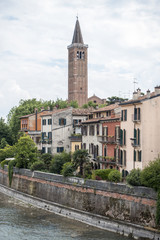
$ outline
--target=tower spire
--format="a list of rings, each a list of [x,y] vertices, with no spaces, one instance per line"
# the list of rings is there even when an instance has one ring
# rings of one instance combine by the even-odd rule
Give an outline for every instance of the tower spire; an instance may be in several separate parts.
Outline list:
[[[78,13],[77,15],[76,19],[77,18],[75,27],[72,41],[72,44],[77,43],[84,44],[81,31],[79,22],[78,17]]]

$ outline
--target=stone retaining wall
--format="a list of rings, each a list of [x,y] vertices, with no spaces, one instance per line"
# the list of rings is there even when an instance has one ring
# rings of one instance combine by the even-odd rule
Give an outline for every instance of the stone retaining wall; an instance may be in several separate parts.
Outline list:
[[[109,182],[88,180],[72,177],[70,178],[65,178],[60,175],[45,173],[37,171],[33,172],[26,169],[20,169],[14,168],[14,173],[11,187],[16,190],[39,198],[71,208],[108,218],[109,219],[119,221],[123,221],[126,223],[137,224],[144,227],[155,228],[155,223],[156,205],[157,195],[153,189],[142,187],[130,187],[124,184],[117,184]],[[8,187],[8,173],[6,165],[4,169],[0,169],[0,183]]]

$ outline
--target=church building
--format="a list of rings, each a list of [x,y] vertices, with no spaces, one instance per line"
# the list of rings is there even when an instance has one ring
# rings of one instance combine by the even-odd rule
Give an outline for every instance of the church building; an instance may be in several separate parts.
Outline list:
[[[88,102],[88,64],[87,51],[88,45],[84,44],[82,35],[79,22],[78,17],[77,18],[73,36],[72,43],[67,47],[68,49],[68,101],[70,102],[75,99],[78,103],[80,107]]]

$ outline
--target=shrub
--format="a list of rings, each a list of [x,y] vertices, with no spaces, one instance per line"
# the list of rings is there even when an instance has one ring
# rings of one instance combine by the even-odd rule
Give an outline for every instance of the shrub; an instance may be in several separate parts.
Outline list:
[[[95,179],[98,180],[108,180],[108,175],[111,174],[109,173],[113,171],[113,169],[97,169],[99,170],[94,170],[92,173],[92,179],[95,180]]]
[[[139,169],[133,169],[129,174],[126,179],[127,183],[134,186],[138,186],[142,185],[141,182],[141,170]]]
[[[11,187],[13,175],[13,167],[16,166],[17,162],[16,160],[11,160],[13,161],[9,161],[8,166],[8,173],[9,183],[10,188]]]
[[[1,162],[1,166],[4,170],[4,166],[7,165],[8,165],[9,161],[10,160],[4,160]]]
[[[160,159],[158,159],[149,163],[149,166],[146,167],[142,170],[141,175],[141,182],[144,186],[153,188],[157,191],[159,188],[160,190]]]
[[[52,156],[52,155],[48,153],[45,153],[41,155],[41,159],[44,163],[45,165],[45,169],[48,170],[49,170],[50,165],[53,157]]]
[[[40,171],[45,170],[45,163],[42,161],[41,160],[34,162],[31,166],[30,168],[32,172],[33,171],[39,170]]]
[[[63,165],[61,173],[64,177],[71,176],[73,176],[73,173],[75,169],[74,168],[71,162],[68,162],[64,164]]]
[[[108,180],[112,182],[117,182],[115,183],[120,182],[121,178],[121,174],[120,173],[118,170],[113,170],[109,173],[108,178]]]
[[[67,163],[65,162],[70,162],[71,160],[71,154],[69,153],[64,152],[60,154],[56,154],[53,158],[50,165],[49,170],[49,171],[53,173],[60,174],[62,170],[63,164]]]

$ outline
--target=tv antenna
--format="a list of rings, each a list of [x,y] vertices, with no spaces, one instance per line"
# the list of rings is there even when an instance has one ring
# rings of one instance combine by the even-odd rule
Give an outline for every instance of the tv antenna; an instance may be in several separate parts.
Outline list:
[[[135,85],[139,83],[135,80],[138,80],[135,78],[133,79],[134,89],[134,93],[135,91]]]

